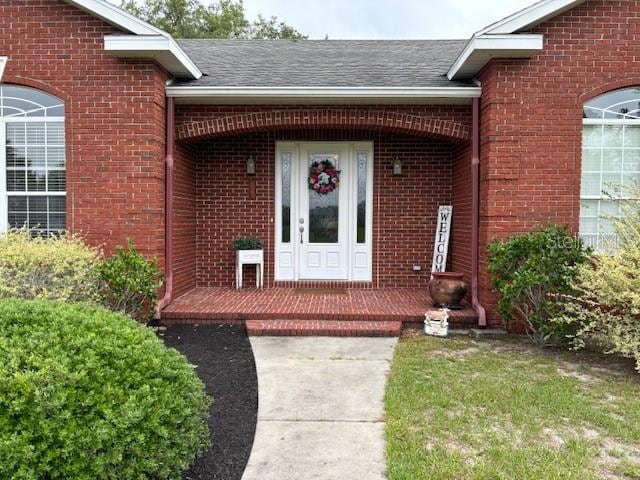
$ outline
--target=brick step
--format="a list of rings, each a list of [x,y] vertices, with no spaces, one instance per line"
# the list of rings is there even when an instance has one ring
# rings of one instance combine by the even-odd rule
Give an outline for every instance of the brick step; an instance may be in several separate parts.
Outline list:
[[[251,336],[347,336],[386,337],[399,336],[402,328],[402,321],[346,321],[324,320],[306,320],[283,319],[279,320],[246,320],[247,333]]]

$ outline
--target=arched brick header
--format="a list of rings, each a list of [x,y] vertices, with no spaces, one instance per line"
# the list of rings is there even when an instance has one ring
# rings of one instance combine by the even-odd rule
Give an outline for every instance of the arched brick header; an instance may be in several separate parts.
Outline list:
[[[432,136],[458,142],[469,140],[471,131],[468,126],[454,121],[407,113],[371,110],[343,109],[262,111],[227,115],[181,125],[177,127],[176,138],[180,140],[196,140],[278,129],[276,128],[301,129],[311,127],[334,128],[366,128],[404,133],[421,136]]]

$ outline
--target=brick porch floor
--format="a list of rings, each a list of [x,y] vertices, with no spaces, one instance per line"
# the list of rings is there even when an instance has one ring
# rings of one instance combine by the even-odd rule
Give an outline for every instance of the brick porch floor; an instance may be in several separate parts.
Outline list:
[[[293,320],[306,321],[315,320],[352,322],[357,321],[391,321],[423,324],[425,311],[433,308],[427,291],[418,289],[346,289],[342,294],[318,294],[300,293],[293,288],[245,289],[239,291],[229,288],[196,288],[175,300],[163,311],[161,316],[163,323],[171,324],[180,323],[243,323],[248,320]],[[470,307],[451,312],[451,325],[460,327],[477,326],[477,316]]]

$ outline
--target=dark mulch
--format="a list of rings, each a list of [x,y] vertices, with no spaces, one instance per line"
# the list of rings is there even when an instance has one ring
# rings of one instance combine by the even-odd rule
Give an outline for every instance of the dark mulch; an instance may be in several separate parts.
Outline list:
[[[212,479],[231,480],[240,480],[249,458],[254,438],[257,418],[258,396],[257,378],[253,353],[244,327],[224,325],[216,326],[202,326],[182,325],[170,327],[161,333],[167,345],[175,348],[185,355],[192,364],[197,365],[196,372],[205,384],[207,393],[213,397],[212,414],[209,420],[209,427],[212,433],[212,447],[200,457],[188,472],[182,477],[186,480]]]

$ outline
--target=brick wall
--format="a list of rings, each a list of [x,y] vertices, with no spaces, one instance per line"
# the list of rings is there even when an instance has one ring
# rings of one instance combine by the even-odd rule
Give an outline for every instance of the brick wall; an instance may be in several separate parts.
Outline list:
[[[546,223],[569,224],[574,231],[578,228],[581,154],[582,106],[585,100],[609,90],[632,85],[640,85],[640,75],[637,70],[640,53],[640,1],[591,0],[535,28],[532,32],[544,34],[544,50],[530,60],[492,61],[479,75],[483,86],[481,140],[481,240],[485,245],[494,235],[503,236],[524,231]],[[481,275],[481,297],[490,307],[490,317],[495,321],[494,299],[490,294],[488,276]],[[481,256],[481,272],[486,270],[486,254]]]
[[[173,251],[174,298],[178,297],[196,286],[196,250],[197,246],[196,235],[196,210],[197,206],[196,197],[196,155],[194,146],[184,142],[177,142],[174,159],[173,235],[172,239]]]
[[[471,260],[472,248],[471,244],[472,198],[472,187],[471,164],[472,151],[470,142],[454,146],[452,154],[452,192],[451,196],[453,212],[452,228],[450,242],[449,259],[452,271],[464,273],[466,281],[471,282]]]
[[[308,129],[304,131],[280,131],[231,137],[201,142],[195,144],[197,189],[197,247],[195,251],[198,286],[231,286],[234,281],[234,258],[232,240],[243,235],[257,235],[264,240],[266,253],[265,284],[274,285],[273,251],[274,186],[275,146],[277,140],[374,141],[374,165],[373,286],[423,287],[427,284],[431,261],[437,206],[451,202],[453,145],[432,139],[355,129],[347,130]],[[246,158],[251,155],[257,160],[257,173],[255,177],[246,175]],[[403,175],[392,176],[392,161],[397,156],[403,161]],[[249,199],[249,182],[252,178],[256,180],[256,200]],[[413,264],[420,264],[424,270],[420,273],[412,272]],[[246,271],[247,278],[252,278],[252,272]]]
[[[66,112],[67,202],[67,225],[70,230],[83,233],[91,243],[104,245],[107,253],[131,236],[145,254],[158,256],[162,263],[164,251],[164,132],[165,110],[164,83],[168,76],[155,62],[118,60],[103,50],[104,35],[117,32],[115,28],[60,0],[14,0],[0,2],[0,53],[10,56],[3,82],[33,86],[64,99]]]

